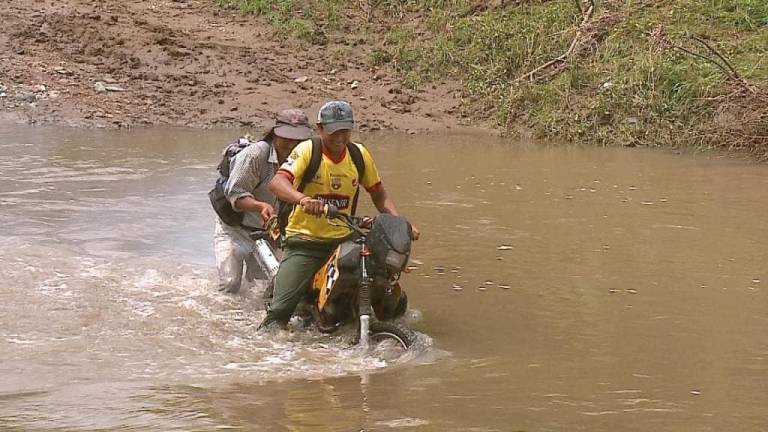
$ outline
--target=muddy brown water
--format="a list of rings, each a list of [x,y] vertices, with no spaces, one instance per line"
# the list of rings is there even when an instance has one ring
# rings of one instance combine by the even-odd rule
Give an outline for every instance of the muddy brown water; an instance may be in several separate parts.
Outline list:
[[[302,331],[264,336],[257,333],[259,283],[236,297],[216,294],[212,254],[212,216],[205,197],[221,145],[235,135],[232,131],[146,130],[119,132],[0,125],[0,430],[68,430],[431,431],[707,431],[768,429],[768,276],[765,269],[765,245],[768,241],[768,172],[765,167],[717,157],[630,149],[586,149],[525,145],[479,134],[460,133],[424,136],[378,135],[366,137],[396,203],[424,232],[413,256],[419,267],[403,279],[414,309],[408,320],[421,336],[416,351],[392,362],[348,348],[348,340]]]

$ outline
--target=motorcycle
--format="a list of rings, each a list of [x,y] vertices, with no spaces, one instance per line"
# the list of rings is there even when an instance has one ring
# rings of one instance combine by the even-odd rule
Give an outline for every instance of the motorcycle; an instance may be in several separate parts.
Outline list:
[[[407,297],[398,280],[406,269],[411,250],[411,226],[404,217],[382,214],[373,219],[348,215],[340,212],[335,206],[326,205],[324,213],[326,218],[350,228],[352,235],[336,247],[332,254],[315,274],[309,292],[296,310],[309,310],[308,318],[321,333],[333,333],[346,324],[357,323],[358,343],[364,348],[390,340],[402,349],[407,349],[415,343],[417,337],[413,331],[394,321],[405,314],[408,304]],[[271,289],[265,291],[265,308],[269,308]],[[264,245],[270,244],[262,239]]]

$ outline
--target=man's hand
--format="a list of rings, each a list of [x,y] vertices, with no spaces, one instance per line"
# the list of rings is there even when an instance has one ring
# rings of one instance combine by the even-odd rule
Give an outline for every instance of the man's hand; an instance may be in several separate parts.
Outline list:
[[[324,211],[324,205],[323,201],[306,196],[300,200],[298,204],[302,206],[304,212],[310,215],[319,216],[323,215]]]
[[[411,238],[415,241],[419,239],[420,237],[420,232],[415,225],[411,225]]]
[[[375,218],[368,216],[363,216],[359,225],[361,227],[359,228],[370,229],[372,226]]]

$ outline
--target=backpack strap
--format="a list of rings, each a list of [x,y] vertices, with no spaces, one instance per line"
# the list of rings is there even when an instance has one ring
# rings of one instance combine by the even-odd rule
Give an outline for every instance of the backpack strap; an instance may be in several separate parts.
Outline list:
[[[318,171],[322,158],[322,140],[318,137],[312,137],[312,146],[310,160],[306,169],[302,175],[301,180],[296,190],[302,193],[310,181],[314,178]],[[295,207],[295,204],[279,200],[278,219],[278,225],[281,235],[285,237],[288,221]]]
[[[346,147],[358,173],[358,179],[357,186],[351,207],[351,215],[355,216],[357,208],[360,191],[360,186],[365,175],[365,162],[360,148],[355,143],[351,143]]]
[[[269,169],[264,169],[269,166],[269,161],[272,150],[272,144],[267,141],[262,140],[255,143],[255,145],[260,146],[260,155],[264,158],[261,162],[261,169],[259,181],[256,187],[260,187],[264,182],[270,180],[269,176],[264,174],[269,173]]]
[[[303,173],[301,181],[297,188],[297,191],[301,192],[305,189],[307,184],[314,178],[318,171],[322,158],[322,142],[320,137],[312,137],[312,149],[309,163],[304,173]]]
[[[247,138],[238,138],[237,141],[226,146],[222,154],[222,159],[216,167],[221,177],[228,178],[230,174],[232,164],[234,157],[250,144],[252,142]]]

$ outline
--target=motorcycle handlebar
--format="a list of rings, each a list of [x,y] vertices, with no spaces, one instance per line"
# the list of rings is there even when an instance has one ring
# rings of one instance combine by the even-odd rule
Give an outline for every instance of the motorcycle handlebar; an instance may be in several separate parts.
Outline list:
[[[339,210],[336,206],[329,204],[325,204],[323,212],[328,219],[340,219],[351,229],[361,234],[365,234],[361,228],[365,228],[369,229],[371,225],[361,226],[365,219],[345,214],[339,211]],[[411,227],[411,238],[414,240],[418,240],[418,235]],[[368,220],[372,222],[372,219]]]
[[[341,220],[351,229],[361,234],[364,234],[360,226],[361,219],[341,212],[336,206],[327,203],[324,207],[324,215],[329,219],[336,219]]]
[[[327,218],[332,219],[338,218],[342,215],[339,210],[336,206],[330,204],[326,204],[324,207],[324,213]]]

